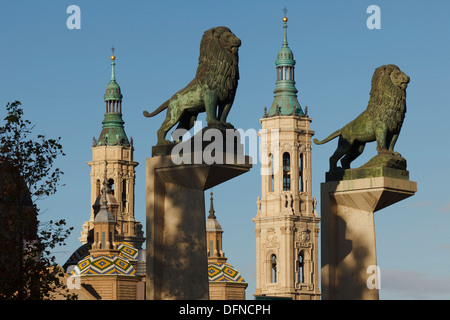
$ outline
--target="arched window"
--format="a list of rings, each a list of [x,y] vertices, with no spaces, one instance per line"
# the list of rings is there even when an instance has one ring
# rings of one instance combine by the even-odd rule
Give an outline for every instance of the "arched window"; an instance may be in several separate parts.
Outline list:
[[[283,191],[290,191],[291,187],[290,174],[290,154],[287,152],[286,151],[283,155]]]
[[[303,252],[301,252],[298,256],[298,262],[297,260],[298,265],[297,269],[298,283],[303,283],[304,281],[304,261]]]
[[[274,253],[271,257],[271,262],[272,266],[271,271],[272,269],[272,278],[271,276],[272,283],[276,283],[277,281],[277,259],[275,254]]]
[[[102,238],[101,247],[99,248],[104,249],[106,248],[106,234],[103,230],[102,233]]]
[[[113,195],[114,193],[114,181],[113,179],[109,179],[108,181],[108,185],[112,193]]]
[[[122,206],[124,211],[126,211],[127,199],[127,186],[126,179],[123,179],[122,184]]]
[[[214,242],[213,240],[209,240],[209,257],[213,257],[213,252],[214,250],[213,246],[214,248]]]
[[[303,171],[303,154],[300,154],[299,161],[299,191],[302,192],[304,191]]]
[[[270,154],[270,171],[271,169],[270,174],[271,178],[270,185],[270,192],[273,192],[274,190],[274,169],[273,156],[274,155]]]
[[[290,76],[291,74],[290,69],[292,68],[286,67],[285,72],[286,76],[285,74],[285,80],[291,80]]]

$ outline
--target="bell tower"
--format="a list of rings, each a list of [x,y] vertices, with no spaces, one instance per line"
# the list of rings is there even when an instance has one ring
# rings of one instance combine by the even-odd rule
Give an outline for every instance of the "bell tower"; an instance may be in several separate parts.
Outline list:
[[[122,118],[122,96],[120,87],[116,81],[115,74],[115,56],[113,47],[111,59],[111,79],[104,94],[105,110],[103,125],[99,138],[93,138],[92,153],[92,161],[87,163],[91,168],[91,212],[90,219],[83,224],[80,240],[83,244],[93,241],[93,233],[95,217],[101,204],[95,203],[101,194],[101,185],[106,175],[106,181],[108,189],[113,196],[108,205],[114,205],[117,209],[114,216],[115,224],[116,241],[128,242],[135,248],[140,249],[144,240],[141,222],[135,221],[134,203],[135,167],[139,164],[133,160],[133,138],[128,139],[124,128],[124,122]]]
[[[269,296],[290,298],[296,300],[320,300],[318,250],[319,246],[318,237],[320,219],[317,214],[315,200],[311,191],[311,137],[315,134],[310,128],[311,119],[307,116],[307,107],[303,110],[298,101],[294,78],[295,59],[287,41],[287,16],[283,17],[284,36],[282,46],[275,61],[277,77],[273,103],[269,111],[265,108],[263,117],[260,121],[263,127],[260,132],[261,142],[261,156],[268,160],[261,164],[262,196],[258,197],[256,218],[254,218],[256,239],[256,289],[255,296]]]

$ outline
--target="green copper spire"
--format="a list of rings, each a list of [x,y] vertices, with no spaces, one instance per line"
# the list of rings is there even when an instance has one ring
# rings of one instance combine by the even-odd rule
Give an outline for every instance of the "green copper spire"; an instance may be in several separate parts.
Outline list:
[[[106,94],[105,92],[104,99],[105,101],[110,100],[122,100],[122,96],[121,92],[120,87],[117,83],[115,77],[115,63],[114,46],[112,49],[113,54],[111,57],[111,69],[112,67],[111,75],[111,79],[106,89]]]
[[[116,82],[115,77],[115,61],[114,50],[115,52],[114,45],[111,50],[112,50],[112,54],[111,58],[112,62],[111,63],[112,67],[111,80],[112,82]]]
[[[284,25],[283,23],[284,32],[283,47],[288,47],[287,36],[287,17],[284,17],[283,19]]]
[[[286,15],[283,19],[284,37],[282,47],[279,51],[275,62],[277,73],[276,87],[274,91],[275,97],[267,116],[292,115],[305,115],[298,101],[297,96],[298,91],[295,87],[294,72],[295,61],[291,50],[288,46],[287,35],[287,19]],[[285,13],[288,10],[284,9]]]
[[[112,49],[113,54],[111,57],[111,80],[107,86],[105,96],[104,94],[105,106],[105,117],[102,123],[103,125],[102,131],[98,140],[96,143],[97,146],[115,146],[119,145],[126,146],[130,146],[127,136],[124,129],[124,122],[122,118],[122,96],[119,85],[117,83],[115,77],[115,63],[114,46]]]

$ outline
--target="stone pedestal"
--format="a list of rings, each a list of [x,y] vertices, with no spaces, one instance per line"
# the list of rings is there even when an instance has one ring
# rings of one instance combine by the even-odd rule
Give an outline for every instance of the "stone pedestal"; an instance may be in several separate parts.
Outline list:
[[[331,181],[321,184],[321,262],[322,266],[321,271],[322,296],[324,300],[344,299],[349,300],[377,300],[379,296],[377,287],[376,268],[377,264],[374,219],[374,212],[382,209],[413,195],[417,189],[416,183],[408,180],[407,175],[403,174],[398,177],[390,176],[382,176],[359,179],[338,181]]]
[[[204,195],[204,191],[250,170],[251,162],[249,157],[244,157],[244,164],[226,161],[221,164],[174,164],[170,155],[147,158],[146,169],[147,186],[146,195],[147,250],[146,265],[147,269],[146,290],[146,298],[152,300],[165,300],[174,299],[191,300],[208,299],[208,269],[206,245],[206,225]],[[193,154],[191,159],[198,159],[197,155]]]

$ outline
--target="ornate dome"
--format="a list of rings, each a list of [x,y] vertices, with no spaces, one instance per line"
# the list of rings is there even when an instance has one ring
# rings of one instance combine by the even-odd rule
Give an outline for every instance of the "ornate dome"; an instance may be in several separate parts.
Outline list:
[[[220,225],[216,219],[211,219],[209,216],[208,219],[206,223],[206,230],[209,231],[223,231]]]
[[[276,66],[286,65],[291,66],[295,65],[295,62],[292,50],[288,47],[284,47],[284,45],[279,51],[277,55]]]
[[[120,252],[118,256],[120,258],[132,262],[137,261],[138,257],[139,250],[134,247],[130,244],[126,242],[116,242],[117,248]],[[86,243],[77,249],[69,258],[63,266],[65,270],[72,265],[76,265],[84,259],[89,256],[89,252],[91,248],[91,243]]]
[[[131,261],[136,261],[138,260],[139,250],[130,244],[126,242],[117,242],[118,248],[118,249],[120,252],[119,256],[120,255],[123,258],[127,259]]]
[[[83,259],[89,255],[89,251],[91,248],[91,243],[86,243],[77,249],[69,258],[65,263],[63,266],[64,271],[65,269],[66,271],[68,267],[72,265],[76,265],[79,261]]]
[[[222,282],[243,283],[247,283],[238,271],[228,263],[210,263],[208,266],[208,274],[209,282]]]
[[[107,86],[106,91],[104,96],[104,100],[122,100],[123,96],[122,96],[120,87],[116,81],[115,80],[111,80]]]
[[[115,275],[130,276],[134,276],[136,271],[129,260],[117,255],[106,254],[104,255],[91,255],[79,261],[71,273],[73,276],[102,275]]]

